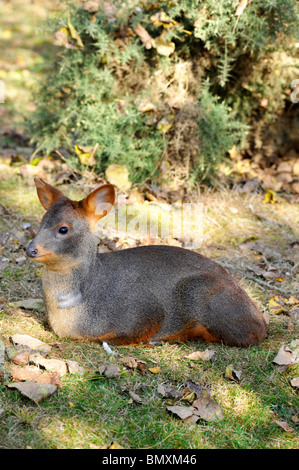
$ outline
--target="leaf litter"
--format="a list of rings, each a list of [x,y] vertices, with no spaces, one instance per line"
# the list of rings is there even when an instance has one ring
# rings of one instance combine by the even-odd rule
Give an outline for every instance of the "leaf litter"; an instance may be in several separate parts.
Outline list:
[[[6,357],[9,361],[8,372],[12,381],[6,384],[7,388],[12,389],[17,389],[21,394],[37,404],[55,393],[59,387],[62,387],[61,377],[68,373],[81,375],[85,372],[76,361],[72,361],[47,358],[52,350],[52,346],[28,335],[17,334],[10,337],[12,344],[5,348]]]

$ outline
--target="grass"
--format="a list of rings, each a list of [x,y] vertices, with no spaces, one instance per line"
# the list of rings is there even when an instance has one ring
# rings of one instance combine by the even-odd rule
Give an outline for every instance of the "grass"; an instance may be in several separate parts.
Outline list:
[[[52,396],[36,405],[15,390],[7,389],[4,382],[0,387],[0,404],[4,410],[0,424],[0,446],[6,448],[85,448],[107,446],[113,441],[125,448],[172,449],[224,449],[298,448],[298,437],[293,417],[298,415],[298,396],[290,384],[290,379],[298,375],[298,368],[289,369],[283,375],[272,362],[280,347],[296,338],[296,328],[291,328],[289,316],[272,314],[267,337],[259,346],[242,349],[193,341],[179,344],[163,344],[154,348],[143,346],[117,347],[118,356],[109,356],[99,344],[58,339],[48,328],[44,315],[34,311],[26,311],[16,308],[13,302],[24,298],[41,296],[41,268],[28,260],[21,268],[14,260],[24,252],[22,247],[15,251],[1,253],[10,260],[8,267],[0,272],[2,292],[0,318],[1,338],[6,346],[9,342],[9,337],[16,333],[26,333],[53,345],[52,357],[75,360],[86,370],[84,376],[68,375],[62,378],[63,386]],[[291,247],[286,241],[295,238],[298,209],[283,199],[275,206],[263,203],[263,196],[258,194],[249,197],[230,192],[225,193],[210,192],[202,196],[205,215],[209,214],[205,223],[202,253],[245,270],[244,263],[256,261],[253,253],[242,253],[239,246],[232,243],[232,239],[254,235],[280,253],[282,272]],[[172,399],[163,398],[157,391],[158,384],[170,385],[183,391],[189,379],[211,386],[213,399],[223,407],[224,419],[218,422],[206,422],[201,420],[196,424],[185,424],[167,411],[166,404],[185,404]],[[0,180],[0,195],[3,206],[11,212],[1,220],[1,232],[21,231],[22,223],[30,221],[36,229],[42,214],[32,183],[24,182],[18,175],[19,169],[3,165],[6,174]],[[264,288],[243,276],[236,275],[240,282],[262,310],[267,311],[268,301],[276,291]],[[148,367],[160,366],[159,374],[126,369],[121,361],[121,355],[146,360]],[[187,360],[184,356],[193,351],[207,349],[215,350],[215,360],[203,363]],[[121,377],[108,379],[98,373],[100,365],[116,363],[121,369]],[[243,373],[239,384],[225,378],[225,369],[230,364]],[[273,282],[287,290],[295,289],[297,280],[294,275],[288,283],[286,275],[283,283]],[[256,211],[265,215],[265,219],[254,219],[248,207],[249,203],[254,204]],[[130,399],[129,390],[140,395],[143,404],[137,404]],[[274,420],[286,421],[293,431],[284,431]],[[238,213],[229,211],[231,207],[238,208]],[[74,187],[72,193],[82,193]]]

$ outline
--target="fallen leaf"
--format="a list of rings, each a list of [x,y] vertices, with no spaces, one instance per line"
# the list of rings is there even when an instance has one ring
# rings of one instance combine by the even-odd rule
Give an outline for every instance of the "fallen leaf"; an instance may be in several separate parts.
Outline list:
[[[85,372],[84,368],[77,363],[76,361],[66,360],[67,370],[68,368],[68,373],[73,374],[83,375]]]
[[[30,357],[30,362],[32,362],[37,365],[41,366],[47,370],[49,370],[53,372],[58,372],[60,376],[63,376],[68,373],[67,365],[66,365],[65,361],[64,361],[57,359],[47,359],[42,356],[43,355],[37,354],[31,354]]]
[[[112,365],[108,365],[105,370],[105,376],[108,378],[115,378],[120,376],[120,369],[117,365],[111,364]]]
[[[115,441],[110,442],[112,443],[106,444],[104,445],[99,447],[95,447],[95,448],[104,449],[124,449],[124,447],[123,447]]]
[[[169,115],[162,118],[158,123],[156,127],[162,134],[166,134],[170,129],[172,126],[173,115]]]
[[[279,426],[285,430],[283,431],[289,432],[293,432],[293,428],[288,425],[287,422],[283,421],[281,421],[275,420],[275,423]]]
[[[29,299],[24,299],[20,301],[14,302],[14,303],[17,307],[22,308],[29,310],[45,311],[45,308],[43,299],[35,299],[27,298]]]
[[[129,391],[129,394],[133,401],[137,403],[142,404],[142,401],[139,395],[131,391]]]
[[[274,314],[285,313],[289,310],[290,307],[287,304],[287,299],[282,297],[283,296],[276,295],[269,300],[268,304],[270,312],[270,313]]]
[[[139,36],[146,49],[150,49],[153,47],[155,47],[155,41],[146,30],[139,22],[135,27],[134,29],[135,33]]]
[[[168,57],[169,56],[175,51],[175,43],[171,41],[165,41],[161,36],[155,39],[155,47],[157,51],[160,55]]]
[[[267,189],[265,195],[263,202],[266,203],[277,203],[276,192],[270,189]]]
[[[18,345],[27,346],[31,349],[45,354],[49,354],[52,348],[51,346],[35,338],[28,335],[16,334],[9,338],[13,343]]]
[[[8,384],[7,387],[14,389],[17,389],[20,393],[36,403],[37,404],[42,400],[46,398],[55,393],[57,389],[57,385],[43,383],[43,384],[36,382],[28,381],[26,382],[20,382]]]
[[[5,349],[6,354],[9,360],[14,363],[18,365],[26,365],[29,361],[29,357],[31,349],[27,346],[19,345],[14,345],[12,346],[7,346]]]
[[[125,191],[130,189],[132,185],[132,184],[129,180],[129,170],[124,166],[119,165],[115,164],[110,164],[106,170],[105,175],[108,182],[114,185],[121,190]]]
[[[206,349],[208,350],[202,351],[196,351],[184,356],[184,358],[192,360],[206,361],[210,360],[214,357],[215,353],[216,352]]]
[[[156,374],[160,373],[161,372],[161,368],[158,366],[156,367],[150,368],[148,369],[151,373]]]
[[[222,420],[224,417],[222,409],[222,407],[217,403],[209,397],[205,397],[203,398],[199,398],[193,403],[193,407],[196,409],[195,414],[199,415],[201,418],[207,421],[213,421]]]
[[[74,146],[76,154],[78,155],[81,164],[87,166],[92,166],[96,165],[97,162],[95,154],[98,144],[94,145],[96,146],[91,146],[87,147],[87,146],[76,145]]]
[[[162,26],[165,28],[167,28],[175,26],[178,24],[175,20],[165,13],[165,11],[161,10],[162,11],[158,12],[150,17],[150,20],[153,22],[154,26]]]
[[[192,380],[188,380],[187,383],[187,387],[190,392],[194,392],[198,398],[202,398],[205,397],[210,396],[210,389],[209,389],[201,384],[193,381]]]
[[[140,373],[145,373],[145,372],[147,368],[147,363],[144,361],[138,359],[137,362],[137,368],[142,372]]]
[[[279,350],[277,355],[275,357],[272,362],[281,366],[287,366],[298,362],[298,358],[296,354],[289,348],[285,345],[283,345]]]
[[[11,368],[10,373],[14,381],[30,381],[34,382],[52,384],[61,387],[62,385],[61,381],[60,376],[57,372],[47,373],[49,372],[42,372],[38,367],[34,366],[16,367]]]
[[[240,382],[241,377],[242,373],[241,371],[235,370],[233,365],[232,364],[226,367],[225,376],[227,378],[230,380],[237,382]]]
[[[122,359],[121,357],[121,362],[127,367],[133,369],[137,368],[137,362],[135,358],[133,357],[123,357]]]
[[[97,13],[99,9],[99,0],[90,0],[83,3],[83,9],[89,12],[90,13]]]
[[[290,384],[291,382],[291,386],[295,388],[299,388],[299,377],[294,377],[296,378],[291,379]]]
[[[184,421],[186,419],[190,417],[194,414],[194,409],[193,407],[175,406],[166,406],[167,410],[174,414]]]

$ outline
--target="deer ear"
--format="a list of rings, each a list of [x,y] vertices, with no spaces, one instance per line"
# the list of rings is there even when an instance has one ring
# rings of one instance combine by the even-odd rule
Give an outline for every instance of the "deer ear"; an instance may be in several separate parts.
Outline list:
[[[34,178],[38,196],[41,204],[44,208],[44,209],[48,210],[53,202],[58,199],[59,199],[64,196],[62,192],[45,182],[40,178]]]
[[[108,214],[111,210],[114,204],[115,198],[115,193],[114,186],[110,184],[106,184],[101,186],[96,189],[84,199],[81,202],[83,209],[90,220],[95,225],[100,219]]]

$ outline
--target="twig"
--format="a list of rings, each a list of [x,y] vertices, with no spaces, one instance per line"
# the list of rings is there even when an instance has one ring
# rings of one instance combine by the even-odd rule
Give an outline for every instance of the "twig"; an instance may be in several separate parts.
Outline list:
[[[239,269],[229,264],[222,262],[218,261],[219,264],[225,268],[230,269],[231,269],[238,272],[244,276],[246,278],[255,282],[260,285],[272,290],[274,290],[283,294],[288,295],[298,295],[299,291],[288,291],[279,287],[274,286],[269,284],[266,282],[252,276],[245,274]]]

